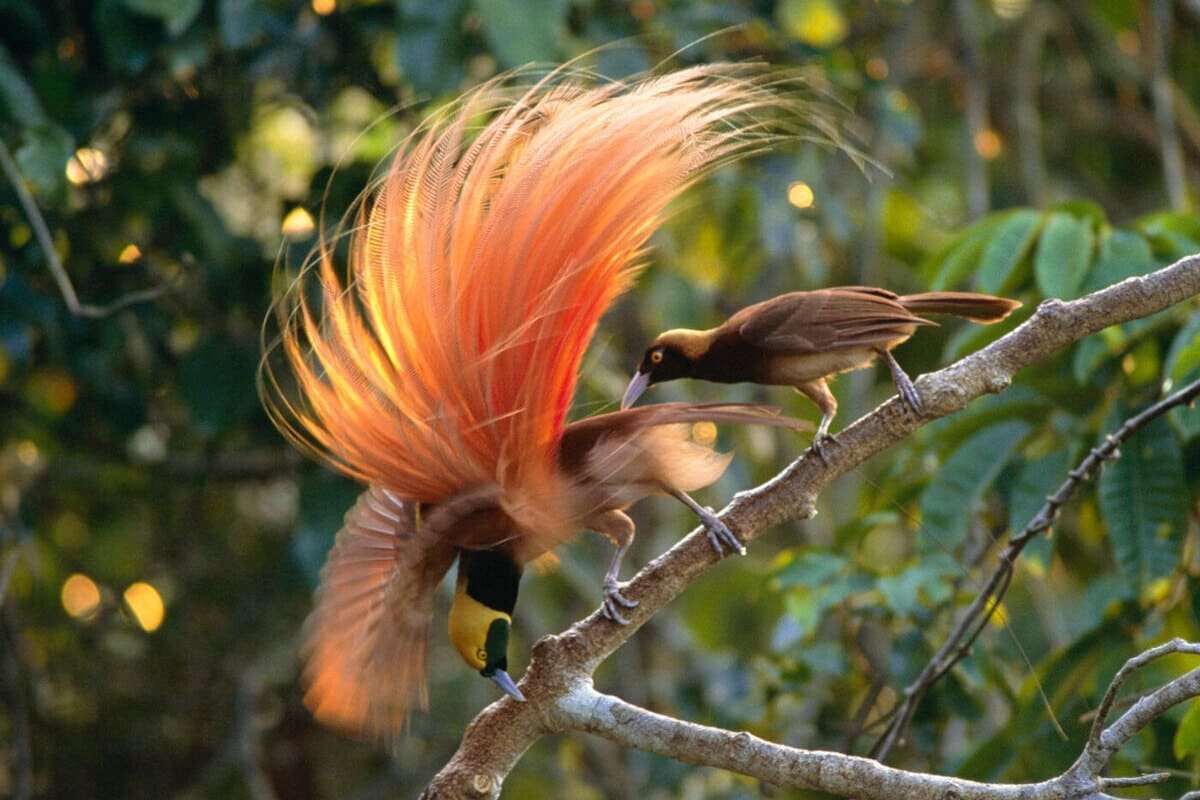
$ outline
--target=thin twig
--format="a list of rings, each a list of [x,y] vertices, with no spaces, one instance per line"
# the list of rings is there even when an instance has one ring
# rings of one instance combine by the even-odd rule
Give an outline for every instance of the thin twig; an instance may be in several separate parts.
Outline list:
[[[1145,425],[1176,407],[1191,403],[1200,393],[1200,379],[1125,421],[1119,429],[1091,451],[1068,476],[1021,532],[1011,539],[999,556],[996,568],[959,620],[944,643],[914,681],[904,690],[902,701],[894,711],[890,724],[871,751],[871,756],[884,760],[904,735],[920,702],[931,687],[970,653],[971,649],[999,606],[1011,581],[1016,560],[1027,544],[1056,521],[1064,505],[1076,495],[1082,485],[1096,475],[1104,462],[1118,457],[1120,445]]]
[[[966,135],[964,151],[966,170],[966,191],[968,212],[972,219],[982,216],[988,210],[990,194],[987,165],[976,148],[977,138],[987,129],[988,113],[988,92],[981,41],[981,20],[975,3],[971,0],[955,0],[954,8],[963,45],[964,84],[966,97]]]
[[[1181,144],[1172,101],[1172,84],[1169,72],[1169,44],[1168,39],[1171,28],[1172,0],[1152,0],[1145,16],[1151,74],[1151,85],[1154,115],[1162,164],[1164,182],[1170,204],[1175,210],[1185,210],[1188,206],[1185,168]]]
[[[76,316],[94,319],[102,318],[128,306],[157,299],[166,291],[167,287],[163,286],[132,292],[107,305],[100,306],[81,303],[74,287],[57,253],[47,224],[30,192],[25,186],[24,179],[6,144],[0,140],[0,166],[17,195],[42,250],[48,267],[70,312]]]

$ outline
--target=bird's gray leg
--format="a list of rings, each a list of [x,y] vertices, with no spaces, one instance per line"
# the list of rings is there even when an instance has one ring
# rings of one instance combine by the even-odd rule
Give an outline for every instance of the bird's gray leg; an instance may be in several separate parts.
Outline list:
[[[923,405],[918,392],[913,382],[896,360],[889,350],[880,348],[877,352],[889,367],[895,386],[900,397],[916,415],[920,416],[923,412]]]
[[[670,489],[670,494],[690,508],[699,518],[705,526],[707,535],[710,543],[719,556],[724,556],[726,547],[732,552],[737,552],[742,555],[746,555],[746,548],[737,537],[716,515],[712,508],[701,506],[684,491],[676,489]]]
[[[836,398],[830,390],[825,380],[821,378],[795,387],[797,391],[803,394],[815,403],[822,412],[822,417],[818,425],[812,441],[811,448],[823,462],[828,463],[826,448],[828,444],[837,442],[836,437],[828,432],[831,423],[838,410],[838,404]]]
[[[626,598],[619,589],[619,574],[623,557],[633,540],[636,528],[632,519],[621,510],[611,510],[590,521],[589,527],[608,538],[616,547],[611,563],[604,577],[602,611],[605,617],[621,625],[629,624],[629,620],[621,613],[621,609],[632,609],[640,602]]]

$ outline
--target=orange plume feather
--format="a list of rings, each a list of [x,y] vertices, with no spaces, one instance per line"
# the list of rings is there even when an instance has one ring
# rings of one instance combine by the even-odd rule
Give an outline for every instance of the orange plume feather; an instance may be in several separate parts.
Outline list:
[[[762,147],[774,137],[764,115],[786,104],[759,66],[709,65],[627,83],[579,80],[563,68],[520,90],[502,78],[486,83],[423,124],[401,147],[377,191],[357,215],[345,278],[335,266],[334,247],[324,240],[309,265],[278,301],[281,351],[296,388],[290,395],[266,358],[261,389],[272,418],[294,442],[351,477],[386,488],[407,499],[432,503],[466,486],[491,483],[540,496],[553,484],[555,453],[575,387],[579,365],[599,318],[634,277],[648,240],[681,190],[716,165]],[[482,116],[491,120],[475,133],[471,124]]]

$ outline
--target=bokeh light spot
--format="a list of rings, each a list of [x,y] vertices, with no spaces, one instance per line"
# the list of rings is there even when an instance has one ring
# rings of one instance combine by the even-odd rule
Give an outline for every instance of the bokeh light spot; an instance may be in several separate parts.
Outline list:
[[[30,440],[25,440],[18,443],[16,447],[16,455],[21,464],[27,467],[32,467],[37,464],[39,457],[39,450],[36,444]]]
[[[310,213],[302,207],[295,207],[283,219],[281,229],[283,235],[289,238],[303,238],[311,234],[315,226],[314,220]]]
[[[128,587],[124,593],[124,600],[138,624],[147,632],[154,632],[161,626],[165,613],[165,608],[163,600],[160,594],[151,584],[144,582],[136,582]]]
[[[336,10],[336,0],[312,0],[311,7],[315,13],[322,16],[326,16],[332,13]]]
[[[1003,143],[999,134],[993,128],[985,128],[975,133],[973,140],[973,144],[977,153],[984,158],[989,160],[997,158],[1003,152]]]
[[[99,149],[89,147],[85,147],[77,150],[66,166],[66,176],[69,182],[75,185],[83,185],[101,180],[109,171],[109,161],[107,155]]]
[[[119,264],[131,264],[142,258],[142,253],[140,249],[136,244],[130,243],[123,248],[118,257]]]
[[[64,583],[61,592],[61,601],[64,608],[72,618],[88,620],[94,617],[99,608],[101,597],[98,585],[89,577],[81,573],[75,573],[68,577]]]
[[[879,81],[885,80],[889,74],[889,65],[882,57],[873,57],[866,62],[865,69],[870,78]]]
[[[815,195],[813,190],[810,185],[802,181],[797,181],[790,184],[788,188],[787,195],[788,202],[796,208],[805,209],[812,207],[815,200]]]

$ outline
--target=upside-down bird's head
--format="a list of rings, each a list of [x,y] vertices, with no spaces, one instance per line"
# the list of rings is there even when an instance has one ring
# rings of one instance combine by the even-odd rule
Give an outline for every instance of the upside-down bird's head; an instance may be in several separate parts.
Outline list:
[[[520,701],[526,700],[507,672],[507,652],[511,629],[511,616],[515,605],[521,569],[509,555],[497,550],[476,551],[464,551],[460,554],[457,587],[448,622],[449,637],[465,662],[485,677],[490,678],[509,695]]]

